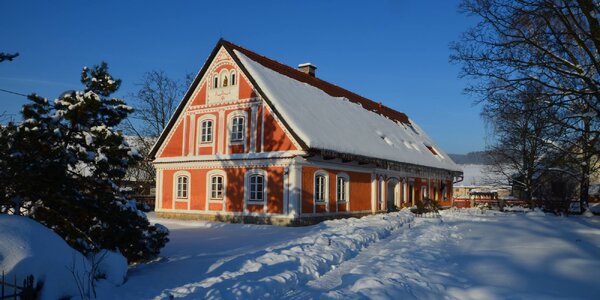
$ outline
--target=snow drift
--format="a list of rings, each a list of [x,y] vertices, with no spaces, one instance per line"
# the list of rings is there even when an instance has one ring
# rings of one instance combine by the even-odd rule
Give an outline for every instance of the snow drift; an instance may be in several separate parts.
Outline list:
[[[83,278],[91,268],[88,259],[79,252],[70,247],[59,235],[30,218],[11,215],[0,215],[0,263],[0,269],[6,273],[9,279],[16,275],[18,284],[22,283],[24,278],[29,275],[33,275],[36,283],[40,281],[43,285],[40,299],[58,299],[62,297],[79,296],[77,285],[73,273]]]

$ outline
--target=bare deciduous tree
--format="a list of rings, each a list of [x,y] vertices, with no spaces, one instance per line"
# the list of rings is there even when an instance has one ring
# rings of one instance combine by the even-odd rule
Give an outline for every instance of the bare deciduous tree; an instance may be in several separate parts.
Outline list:
[[[126,130],[130,136],[130,142],[138,148],[145,159],[137,166],[130,169],[129,178],[141,181],[145,181],[154,182],[155,176],[154,168],[148,157],[148,154],[159,136],[165,128],[187,89],[193,77],[191,75],[187,75],[183,83],[170,78],[164,71],[157,70],[153,70],[146,73],[138,84],[139,90],[131,96],[135,101],[135,107],[134,120],[129,120]]]
[[[600,140],[600,27],[600,2],[596,0],[463,0],[460,7],[463,12],[478,17],[480,21],[461,36],[459,41],[450,45],[454,52],[450,60],[462,63],[462,76],[473,79],[466,90],[481,96],[482,101],[488,101],[498,93],[505,91],[526,90],[527,86],[537,85],[543,88],[545,101],[556,108],[556,114],[550,116],[554,125],[562,128],[563,135],[555,137],[560,147],[556,148],[576,164],[578,171],[581,207],[587,205],[590,175],[597,170],[598,145]]]

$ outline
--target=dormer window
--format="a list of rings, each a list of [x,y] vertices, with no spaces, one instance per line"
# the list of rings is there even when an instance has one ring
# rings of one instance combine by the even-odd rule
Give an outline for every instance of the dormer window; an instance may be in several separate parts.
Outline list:
[[[231,77],[230,84],[233,85],[231,86],[236,85],[236,75],[235,71],[232,71],[230,77]]]

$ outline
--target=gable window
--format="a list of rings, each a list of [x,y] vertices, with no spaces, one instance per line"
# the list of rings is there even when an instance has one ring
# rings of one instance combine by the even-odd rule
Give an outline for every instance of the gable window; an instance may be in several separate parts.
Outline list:
[[[230,76],[231,76],[230,84],[232,85],[232,86],[236,84],[236,73],[233,71],[232,71]]]
[[[245,118],[241,116],[237,116],[232,118],[231,134],[230,141],[233,142],[243,142],[244,138],[245,124]]]
[[[223,199],[224,191],[224,177],[220,175],[216,175],[211,177],[211,187],[210,191],[211,195],[211,199]]]
[[[337,175],[336,184],[336,196],[337,202],[344,202],[348,201],[349,185],[349,180],[348,175],[344,174],[339,174]]]
[[[179,175],[181,176],[177,176],[177,182],[176,193],[177,199],[188,199],[189,177],[185,175]]]
[[[201,124],[201,142],[204,143],[211,143],[213,139],[213,121],[211,120],[203,120]]]
[[[264,202],[264,186],[265,188],[264,182],[265,184],[264,176],[259,174],[254,174],[249,176],[249,196],[248,200],[251,202]]]
[[[315,202],[326,202],[327,198],[327,178],[325,174],[321,173],[317,173],[315,176],[314,181],[314,198]]]
[[[219,78],[217,74],[215,74],[214,77],[213,84],[213,88],[218,88],[219,84]]]

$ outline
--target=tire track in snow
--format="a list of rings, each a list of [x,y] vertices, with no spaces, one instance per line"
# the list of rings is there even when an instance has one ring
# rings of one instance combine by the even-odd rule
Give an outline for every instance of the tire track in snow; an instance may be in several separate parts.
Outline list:
[[[412,299],[435,298],[444,293],[447,288],[462,284],[460,280],[453,278],[450,271],[455,265],[447,266],[445,262],[452,244],[461,237],[456,233],[456,227],[450,227],[438,220],[418,219],[412,228],[394,232],[391,236],[372,244],[352,259],[344,262],[333,270],[316,279],[310,281],[298,291],[292,291],[285,295],[284,299],[368,299],[372,298],[383,299]]]
[[[210,267],[211,271],[204,280],[187,284],[176,288],[165,290],[156,298],[172,298],[239,299],[259,298],[264,299],[278,299],[290,290],[294,290],[330,271],[334,267],[356,256],[371,244],[386,238],[405,224],[414,221],[414,216],[408,212],[394,213],[368,216],[360,219],[352,218],[324,222],[320,225],[323,229],[308,236],[293,240],[287,243],[260,251],[239,256],[214,267]]]

